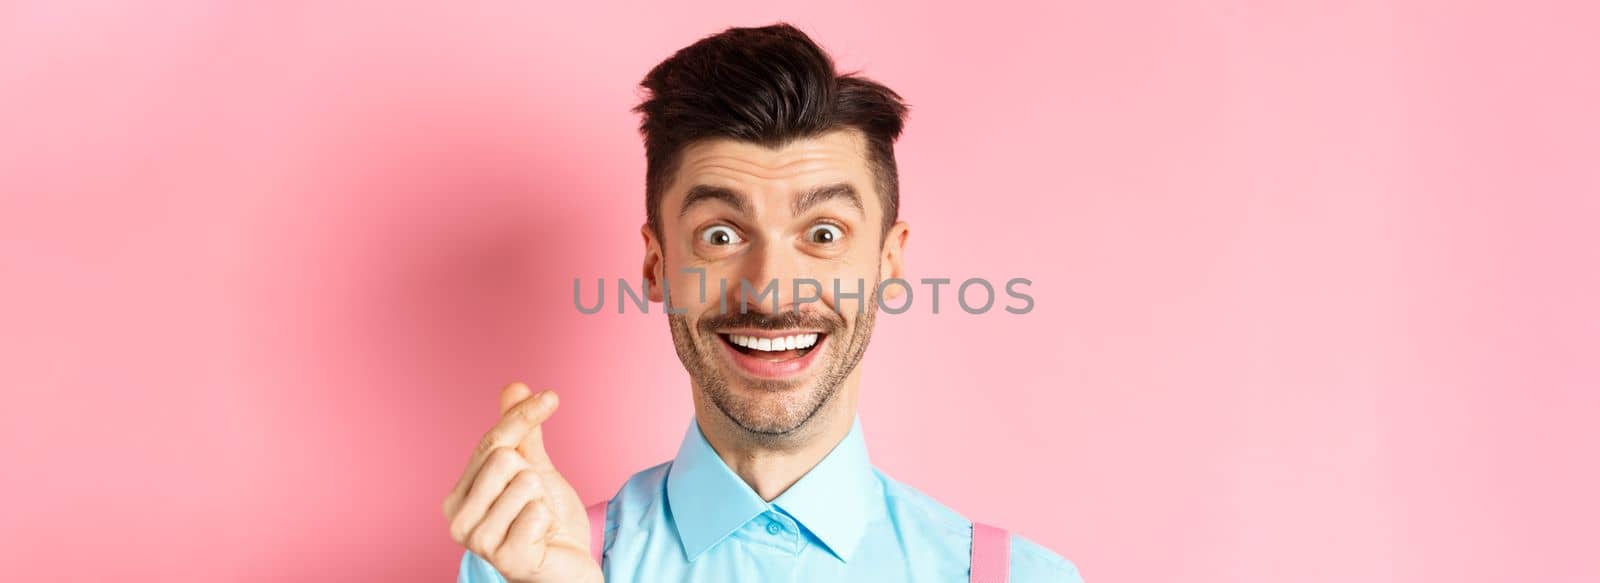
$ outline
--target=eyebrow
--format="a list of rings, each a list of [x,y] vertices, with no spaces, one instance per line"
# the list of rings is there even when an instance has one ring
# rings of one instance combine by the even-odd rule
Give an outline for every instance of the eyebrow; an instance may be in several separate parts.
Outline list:
[[[747,207],[742,194],[726,188],[708,185],[697,185],[690,188],[685,197],[679,212],[680,218],[688,214],[691,209],[698,204],[719,201],[731,207],[739,213],[747,213]]]
[[[842,199],[851,204],[858,212],[864,216],[865,212],[861,197],[849,183],[834,183],[813,188],[795,200],[791,209],[793,214],[798,215],[802,214],[813,207],[830,200]]]

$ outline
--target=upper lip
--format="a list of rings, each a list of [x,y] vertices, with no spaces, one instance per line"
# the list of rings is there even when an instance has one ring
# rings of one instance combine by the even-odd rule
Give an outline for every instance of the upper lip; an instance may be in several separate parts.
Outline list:
[[[779,338],[801,334],[817,334],[821,335],[826,333],[819,330],[793,329],[783,330],[756,329],[743,328],[734,328],[730,329],[723,329],[717,330],[717,334],[749,336],[757,338]]]

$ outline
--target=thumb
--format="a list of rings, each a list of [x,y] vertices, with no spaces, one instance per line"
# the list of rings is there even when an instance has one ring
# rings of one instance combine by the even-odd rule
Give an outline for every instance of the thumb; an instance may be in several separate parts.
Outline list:
[[[546,390],[516,406],[515,414],[519,413],[532,421],[532,425],[523,436],[517,448],[527,460],[537,466],[549,468],[551,463],[543,441],[542,424],[552,416],[560,404],[559,397],[553,390]]]
[[[517,448],[524,458],[536,466],[548,466],[550,462],[548,455],[544,448],[542,436],[542,423],[550,417],[559,405],[559,399],[554,391],[544,391],[537,395],[530,395],[531,391],[524,383],[514,382],[503,389],[500,400],[503,424],[509,422],[508,427],[513,427],[522,432]]]
[[[530,397],[532,393],[531,389],[524,383],[518,381],[510,384],[503,388],[500,394],[499,403],[499,412],[502,417],[514,406]]]

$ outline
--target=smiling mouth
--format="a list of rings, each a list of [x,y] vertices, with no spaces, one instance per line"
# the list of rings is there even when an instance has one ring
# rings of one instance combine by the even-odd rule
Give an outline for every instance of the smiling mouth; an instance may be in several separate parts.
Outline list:
[[[811,332],[769,337],[761,337],[741,334],[719,333],[719,338],[737,353],[757,359],[778,362],[802,358],[809,353],[826,338],[827,334]]]

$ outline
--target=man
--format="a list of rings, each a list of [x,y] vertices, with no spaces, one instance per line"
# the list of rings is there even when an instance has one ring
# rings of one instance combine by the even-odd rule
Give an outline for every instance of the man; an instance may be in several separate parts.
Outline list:
[[[731,29],[685,48],[653,69],[642,82],[649,95],[639,107],[647,159],[644,275],[652,302],[664,302],[676,351],[690,377],[695,416],[674,460],[633,475],[591,523],[582,503],[545,454],[539,425],[555,411],[557,397],[516,383],[501,394],[502,420],[485,435],[444,505],[452,537],[468,549],[459,568],[461,582],[675,581],[967,581],[977,575],[983,530],[950,509],[871,467],[856,414],[860,363],[870,339],[882,281],[900,277],[909,226],[897,218],[898,193],[893,144],[901,132],[906,108],[894,91],[863,77],[836,74],[831,58],[801,32],[787,25]],[[999,532],[998,578],[1019,582],[1081,581],[1073,564],[1025,539]],[[904,287],[885,286],[884,299],[896,299]],[[774,283],[781,294],[763,294]]]

